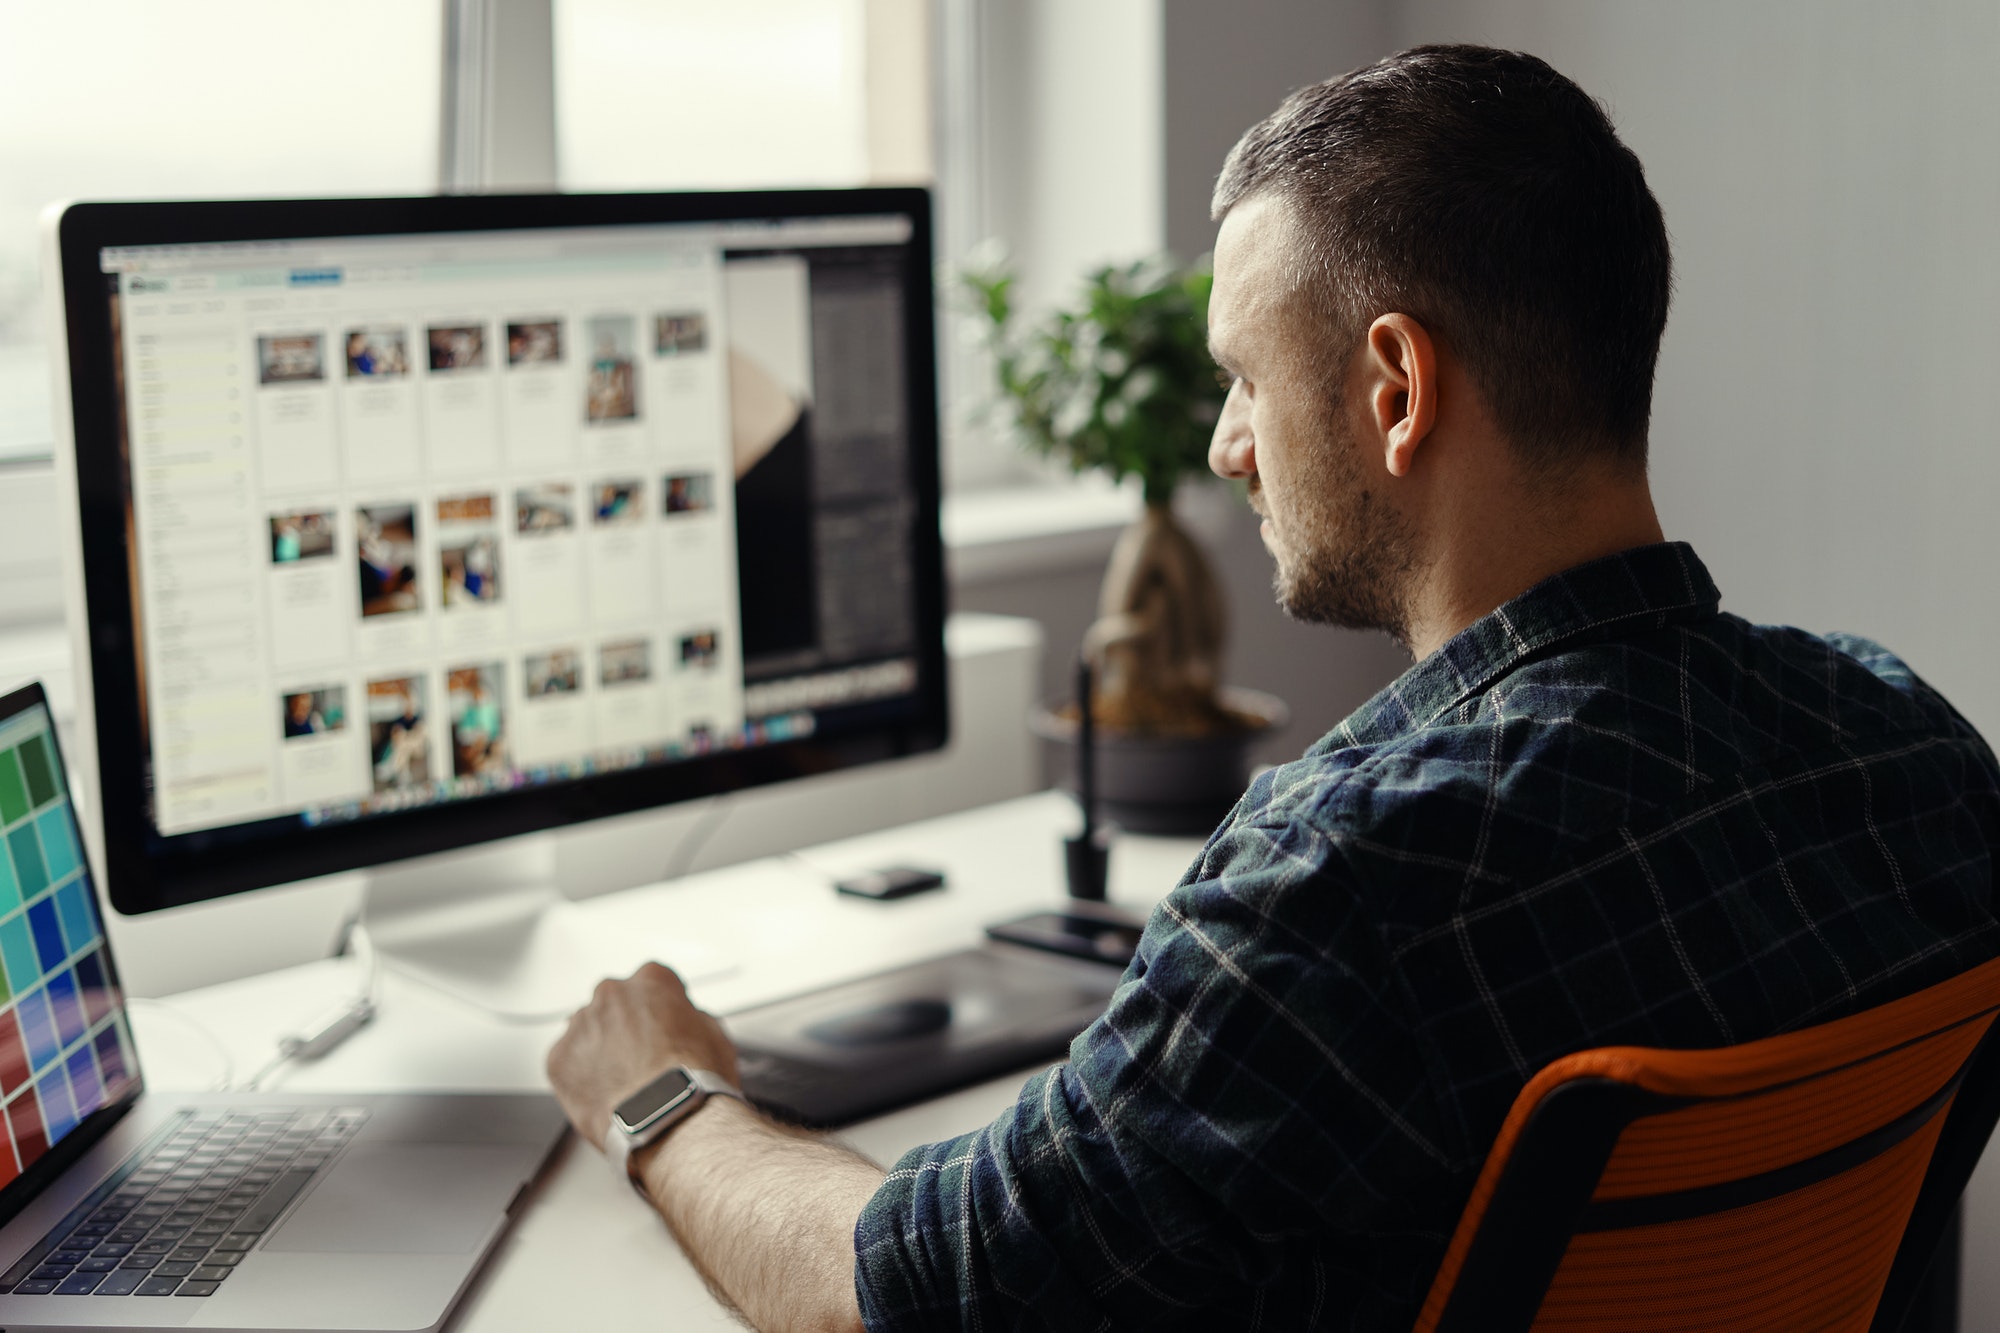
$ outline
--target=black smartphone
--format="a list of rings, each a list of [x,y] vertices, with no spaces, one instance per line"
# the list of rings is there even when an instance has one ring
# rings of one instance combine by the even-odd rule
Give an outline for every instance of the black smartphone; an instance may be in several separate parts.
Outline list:
[[[944,887],[946,877],[940,872],[922,867],[896,866],[866,872],[835,881],[835,888],[840,893],[880,901],[893,900]]]
[[[1124,967],[1131,961],[1144,927],[1141,923],[1074,913],[1044,912],[986,927],[986,934],[995,940],[1041,949]]]

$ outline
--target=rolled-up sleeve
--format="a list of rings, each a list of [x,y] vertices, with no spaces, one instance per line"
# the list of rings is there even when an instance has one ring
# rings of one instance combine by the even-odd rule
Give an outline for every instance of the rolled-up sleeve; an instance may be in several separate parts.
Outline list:
[[[1268,1328],[1314,1326],[1372,1303],[1403,1310],[1428,1274],[1375,1244],[1412,1226],[1411,1186],[1435,1188],[1447,1164],[1432,1087],[1372,926],[1342,881],[1338,851],[1307,827],[1249,822],[1228,827],[1156,912],[1108,1012],[1074,1042],[1068,1062],[1030,1078],[1016,1102],[984,1129],[904,1155],[862,1214],[855,1233],[857,1293],[870,1330],[1208,1328],[1256,1313]],[[1417,1249],[1433,1255],[1443,1237],[1422,1236]]]

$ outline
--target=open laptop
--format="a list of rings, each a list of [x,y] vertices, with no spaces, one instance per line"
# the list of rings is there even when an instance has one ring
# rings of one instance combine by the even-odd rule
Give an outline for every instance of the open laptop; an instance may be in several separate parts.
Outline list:
[[[0,1028],[0,1328],[9,1333],[41,1328],[436,1329],[444,1322],[563,1132],[561,1111],[547,1095],[147,1094],[45,695],[37,684],[0,697]]]

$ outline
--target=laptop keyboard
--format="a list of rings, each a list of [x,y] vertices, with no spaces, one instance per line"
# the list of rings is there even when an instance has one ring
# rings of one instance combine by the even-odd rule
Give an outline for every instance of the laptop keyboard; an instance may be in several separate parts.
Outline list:
[[[198,1110],[154,1137],[0,1278],[0,1291],[22,1295],[199,1296],[213,1295],[308,1183],[335,1158],[367,1116],[360,1108],[244,1111]]]

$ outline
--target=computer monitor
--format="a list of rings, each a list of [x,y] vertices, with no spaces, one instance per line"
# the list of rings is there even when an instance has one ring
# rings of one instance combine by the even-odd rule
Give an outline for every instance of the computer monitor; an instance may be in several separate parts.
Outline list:
[[[920,189],[69,205],[49,227],[64,323],[74,516],[80,730],[96,762],[107,896],[119,912],[137,913],[940,747],[947,730],[928,196]]]

